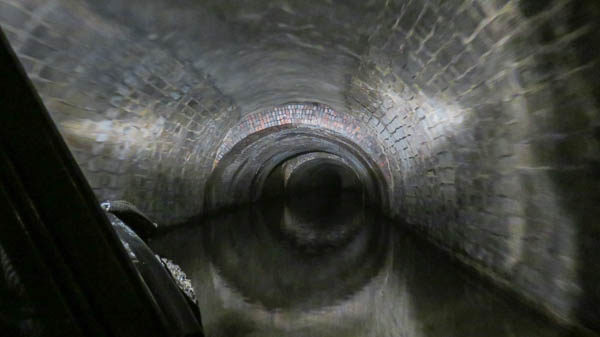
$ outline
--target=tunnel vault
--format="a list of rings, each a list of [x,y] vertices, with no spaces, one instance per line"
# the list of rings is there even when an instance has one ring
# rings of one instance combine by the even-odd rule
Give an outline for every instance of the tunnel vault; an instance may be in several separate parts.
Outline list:
[[[600,243],[598,169],[600,162],[600,52],[600,4],[594,0],[377,0],[369,1],[107,0],[0,0],[0,25],[98,199],[129,199],[166,229],[216,209],[258,199],[262,192],[276,193],[280,182],[304,181],[315,172],[310,165],[330,167],[322,173],[352,189],[354,176],[370,201],[380,204],[386,215],[418,233],[491,280],[561,322],[600,331],[600,271],[597,248]]]
[[[365,194],[367,200],[385,210],[389,210],[392,182],[388,164],[383,148],[376,137],[364,131],[365,127],[360,121],[339,113],[324,105],[311,103],[307,104],[296,103],[283,105],[244,117],[227,134],[217,152],[213,171],[207,185],[205,210],[210,211],[256,201],[261,197],[268,179],[274,175],[276,170],[288,169],[285,175],[281,175],[283,186],[292,177],[299,165],[288,165],[301,157],[324,164],[320,157],[310,158],[310,154],[330,154],[328,158],[343,170],[348,170],[356,179],[356,188]]]

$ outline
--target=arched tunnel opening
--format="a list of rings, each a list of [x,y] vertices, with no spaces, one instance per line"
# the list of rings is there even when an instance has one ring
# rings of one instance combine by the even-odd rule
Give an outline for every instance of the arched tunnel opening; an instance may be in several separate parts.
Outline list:
[[[259,113],[264,118],[274,118],[273,125],[263,129],[262,123],[256,128],[248,131],[244,120],[226,137],[224,142],[218,150],[213,170],[206,184],[205,210],[209,212],[251,203],[261,200],[282,198],[289,201],[296,200],[293,205],[298,205],[301,200],[314,200],[313,206],[324,210],[338,202],[341,195],[352,195],[363,204],[382,209],[389,209],[389,181],[368,150],[360,146],[376,144],[372,136],[359,134],[353,137],[364,137],[373,143],[367,143],[361,138],[362,144],[358,144],[339,130],[329,129],[327,125],[323,126],[306,124],[312,119],[313,124],[319,123],[323,117],[319,113],[328,112],[335,117],[332,109],[317,103],[301,104],[296,103],[285,105]],[[298,116],[284,120],[275,117],[283,111]],[[235,132],[244,133],[243,138]],[[236,136],[236,140],[229,137]]]
[[[2,34],[0,98],[6,113],[0,117],[0,213],[6,224],[0,235],[0,327],[11,336],[124,336],[138,333],[153,336],[595,336],[600,332],[600,266],[598,253],[600,206],[600,4],[595,0],[308,0],[0,0],[0,25]]]

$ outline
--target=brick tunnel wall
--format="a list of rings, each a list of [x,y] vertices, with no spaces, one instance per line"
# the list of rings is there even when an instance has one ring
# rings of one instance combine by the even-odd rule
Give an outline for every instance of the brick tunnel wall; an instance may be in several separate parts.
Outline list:
[[[592,0],[493,0],[299,1],[205,1],[200,5],[185,1],[76,1],[0,0],[0,23],[100,198],[127,197],[164,224],[172,224],[202,211],[203,186],[223,137],[243,116],[289,102],[306,101],[328,104],[337,112],[351,114],[383,144],[392,173],[393,205],[389,215],[407,222],[442,247],[559,318],[600,329],[596,307],[600,302],[600,269],[594,250],[599,242],[598,216],[600,151],[599,146],[599,2]]]
[[[8,3],[0,1],[0,11],[2,27],[49,111],[60,129],[91,186],[99,199],[127,199],[138,205],[161,223],[177,223],[197,214],[202,210],[204,186],[210,172],[215,152],[222,138],[239,114],[233,101],[216,88],[209,76],[173,54],[151,36],[142,35],[129,27],[102,18],[85,6],[72,2],[51,2],[27,0]]]
[[[389,151],[396,160],[398,214],[427,236],[499,282],[507,285],[559,317],[569,320],[580,319],[598,328],[599,317],[595,306],[600,298],[597,282],[600,269],[593,252],[599,243],[598,170],[600,162],[599,109],[600,86],[596,78],[599,74],[599,3],[579,1],[410,1],[391,6],[389,11],[397,14],[387,18],[370,38],[370,49],[362,56],[361,71],[353,78],[348,100],[376,132],[386,139]]]

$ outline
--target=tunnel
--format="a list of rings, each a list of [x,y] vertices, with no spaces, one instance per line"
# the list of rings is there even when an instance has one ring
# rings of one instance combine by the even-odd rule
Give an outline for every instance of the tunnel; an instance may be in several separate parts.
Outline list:
[[[84,177],[97,203],[124,199],[158,226],[147,242],[152,251],[179,265],[193,285],[205,336],[597,336],[600,332],[600,13],[600,2],[593,0],[67,0],[0,0],[0,27],[20,65]],[[11,261],[0,240],[0,269],[9,280]],[[10,320],[12,307],[0,309],[0,322]],[[23,126],[28,138],[37,138],[34,124]],[[7,149],[20,141],[6,136],[1,139]],[[11,107],[12,97],[5,97],[2,106]],[[45,163],[30,165],[43,172]]]

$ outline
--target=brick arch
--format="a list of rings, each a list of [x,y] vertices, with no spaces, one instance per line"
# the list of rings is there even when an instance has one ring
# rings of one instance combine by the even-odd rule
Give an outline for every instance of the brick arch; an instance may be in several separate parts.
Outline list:
[[[221,159],[237,144],[251,135],[273,127],[292,126],[311,126],[333,131],[348,138],[370,155],[372,160],[379,166],[388,182],[389,186],[393,186],[392,176],[388,158],[379,139],[367,129],[362,121],[346,113],[340,113],[326,105],[315,103],[290,103],[268,109],[244,116],[238,123],[229,130],[217,151],[213,165],[213,169],[217,166]]]

